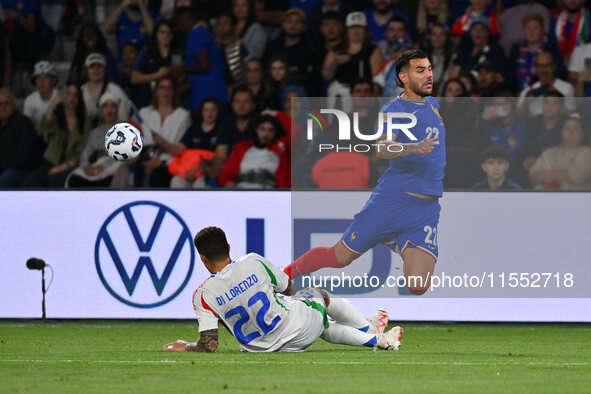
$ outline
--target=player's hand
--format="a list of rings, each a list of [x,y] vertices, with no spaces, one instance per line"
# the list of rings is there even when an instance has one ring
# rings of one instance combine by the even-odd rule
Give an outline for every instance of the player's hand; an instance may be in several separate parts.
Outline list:
[[[417,144],[417,148],[416,153],[417,154],[427,155],[433,151],[435,145],[439,139],[440,138],[437,137],[433,138],[425,138],[424,140]]]
[[[180,352],[185,351],[188,343],[189,342],[179,339],[174,342],[166,344],[162,348],[163,351],[174,352]]]

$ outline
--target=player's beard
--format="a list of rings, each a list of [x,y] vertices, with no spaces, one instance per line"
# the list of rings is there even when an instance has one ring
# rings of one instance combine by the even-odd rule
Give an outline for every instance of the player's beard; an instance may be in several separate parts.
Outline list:
[[[411,81],[410,85],[410,89],[417,95],[421,97],[425,97],[430,95],[432,91],[432,89],[427,89],[422,86],[425,84],[420,84],[413,81]]]

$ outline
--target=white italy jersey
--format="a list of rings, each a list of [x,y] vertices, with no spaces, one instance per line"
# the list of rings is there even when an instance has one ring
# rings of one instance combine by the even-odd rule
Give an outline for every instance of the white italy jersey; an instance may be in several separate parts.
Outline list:
[[[194,293],[193,302],[198,319],[200,332],[218,328],[219,319],[240,343],[241,350],[255,352],[288,351],[302,351],[318,338],[323,328],[323,315],[319,311],[298,300],[286,300],[278,297],[275,293],[285,291],[289,283],[289,277],[259,254],[251,253],[243,257],[231,262],[220,272],[212,274]],[[301,348],[293,347],[295,343],[302,344]]]

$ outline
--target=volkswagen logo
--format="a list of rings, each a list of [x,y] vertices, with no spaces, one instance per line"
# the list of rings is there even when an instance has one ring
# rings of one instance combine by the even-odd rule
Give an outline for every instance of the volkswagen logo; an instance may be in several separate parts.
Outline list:
[[[99,231],[95,246],[95,263],[98,275],[104,286],[113,297],[128,305],[139,308],[151,308],[163,305],[174,299],[185,287],[190,279],[194,266],[195,256],[191,232],[180,216],[170,208],[160,203],[151,201],[138,201],[124,205],[113,212],[105,221]]]

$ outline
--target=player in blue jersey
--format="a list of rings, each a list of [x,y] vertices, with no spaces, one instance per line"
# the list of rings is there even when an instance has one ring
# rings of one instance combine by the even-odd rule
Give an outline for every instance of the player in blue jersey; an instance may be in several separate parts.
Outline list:
[[[440,209],[438,199],[442,196],[445,161],[445,129],[438,111],[439,105],[436,99],[430,96],[433,84],[432,66],[426,54],[419,50],[410,50],[403,53],[396,65],[396,74],[405,91],[386,103],[381,110],[383,114],[396,112],[408,115],[405,121],[400,120],[399,123],[408,123],[408,119],[416,118],[416,126],[393,130],[392,140],[388,140],[386,135],[382,136],[377,154],[379,158],[389,160],[389,167],[380,178],[377,185],[363,209],[354,218],[353,222],[334,246],[312,248],[283,270],[292,278],[327,267],[343,268],[379,243],[385,243],[402,256],[404,272],[410,293],[421,295],[428,289],[438,254],[437,231]],[[395,144],[397,149],[385,149]],[[388,130],[385,124],[383,130]]]

